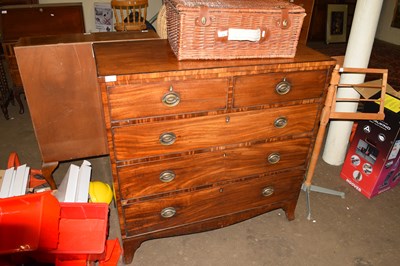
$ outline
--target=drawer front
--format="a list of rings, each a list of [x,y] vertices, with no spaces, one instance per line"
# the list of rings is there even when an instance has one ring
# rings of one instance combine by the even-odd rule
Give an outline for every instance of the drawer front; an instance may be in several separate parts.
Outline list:
[[[273,171],[277,171],[297,167],[306,167],[305,163],[310,147],[311,139],[307,138],[298,139],[285,141],[281,141],[250,146],[251,147],[243,147],[226,151],[225,156],[225,171],[226,179],[230,179]]]
[[[269,172],[303,166],[308,153],[311,140],[307,138],[292,140],[274,142],[207,153],[196,154],[176,159],[171,159],[159,162],[146,163],[137,165],[119,168],[118,174],[120,183],[121,198],[126,199],[137,198],[147,196],[152,196],[177,190],[189,189],[189,188],[208,185],[220,181]]]
[[[278,202],[290,199],[297,198],[299,192],[304,171],[294,171],[271,176],[266,176],[227,184],[193,192],[180,194],[155,200],[131,204],[123,208],[126,227],[126,233],[128,237],[153,231],[165,229],[172,227],[181,226],[208,219],[259,207]]]
[[[160,115],[164,115],[182,113],[226,109],[227,101],[228,79],[208,79],[206,80],[176,81],[166,82],[108,87],[108,94],[112,120],[119,120]]]
[[[114,139],[114,151],[117,160],[125,160],[153,155],[169,153],[176,153],[191,150],[200,149],[213,146],[220,146],[235,143],[242,143],[248,141],[265,139],[270,137],[274,137],[288,135],[293,135],[311,131],[314,127],[318,106],[318,104],[306,104],[303,105],[246,112],[230,113],[232,114],[200,117],[170,121],[164,121],[152,123],[119,127],[113,129]]]
[[[224,176],[223,152],[216,152],[204,153],[186,156],[175,159],[170,159],[159,162],[146,163],[142,164],[119,168],[118,173],[120,186],[121,198],[124,199],[136,198],[155,195],[177,190],[210,184],[215,182]]]
[[[234,82],[234,96],[233,103],[235,108],[260,105],[271,104],[296,100],[321,97],[325,86],[326,78],[326,71],[306,71],[304,72],[276,73],[249,76],[237,77]]]

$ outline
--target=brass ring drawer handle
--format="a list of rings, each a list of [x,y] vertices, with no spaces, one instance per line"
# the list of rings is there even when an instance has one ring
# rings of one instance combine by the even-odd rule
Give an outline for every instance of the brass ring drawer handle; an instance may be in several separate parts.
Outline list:
[[[274,122],[274,126],[277,128],[284,128],[287,124],[288,122],[286,117],[278,117]]]
[[[165,106],[169,107],[173,107],[178,105],[180,102],[180,97],[179,93],[175,92],[169,92],[163,95],[162,102]]]
[[[291,83],[289,82],[284,78],[282,81],[277,84],[275,88],[276,92],[280,95],[284,95],[290,92],[291,88]]]
[[[271,186],[269,186],[262,189],[262,194],[264,197],[268,197],[272,195],[274,192],[274,188]]]
[[[160,174],[159,178],[162,182],[166,183],[170,182],[175,178],[176,174],[175,175],[174,171],[170,170],[166,170],[164,171]]]
[[[279,162],[281,158],[279,153],[271,153],[268,157],[268,159],[267,159],[270,164],[275,164]]]
[[[166,207],[168,208],[164,208],[161,212],[161,216],[164,218],[169,218],[173,217],[176,213],[176,209],[172,207]]]
[[[171,132],[166,132],[168,133],[164,133],[160,135],[159,140],[162,145],[167,145],[165,146],[172,145],[176,140],[176,136],[175,134]]]

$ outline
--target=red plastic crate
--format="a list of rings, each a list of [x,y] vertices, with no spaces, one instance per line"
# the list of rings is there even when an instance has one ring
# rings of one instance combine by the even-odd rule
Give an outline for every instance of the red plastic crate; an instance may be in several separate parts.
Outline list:
[[[30,194],[26,195],[0,199],[0,234],[1,238],[0,245],[0,254],[6,254],[38,250],[56,250],[58,243],[58,239],[60,212],[60,205],[57,199],[49,192],[42,192],[44,193]]]
[[[59,227],[59,243],[56,249],[45,252],[35,252],[35,257],[38,261],[43,262],[53,263],[57,260],[61,261],[76,260],[82,260],[93,261],[105,259],[105,248],[108,229],[108,204],[104,203],[59,203],[61,208]]]

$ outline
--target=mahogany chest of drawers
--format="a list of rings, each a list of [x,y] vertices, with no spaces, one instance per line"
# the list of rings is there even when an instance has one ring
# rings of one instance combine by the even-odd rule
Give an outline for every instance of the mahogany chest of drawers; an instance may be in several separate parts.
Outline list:
[[[222,227],[280,208],[285,211],[289,220],[294,219],[294,212],[318,128],[319,117],[332,68],[335,61],[304,46],[299,46],[296,58],[287,59],[199,61],[177,61],[166,40],[101,43],[93,45],[102,97],[114,184],[124,251],[125,262],[130,263],[136,250],[142,242],[150,239],[204,231]]]

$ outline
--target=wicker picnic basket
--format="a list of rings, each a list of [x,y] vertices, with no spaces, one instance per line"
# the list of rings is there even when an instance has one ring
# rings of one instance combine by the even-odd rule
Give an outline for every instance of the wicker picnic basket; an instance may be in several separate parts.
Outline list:
[[[283,57],[290,58],[295,56],[298,40],[305,15],[305,10],[301,7],[284,0],[254,0],[250,1],[236,0],[164,0],[166,7],[168,39],[172,49],[179,60],[192,59],[230,59],[253,58],[272,58]]]

